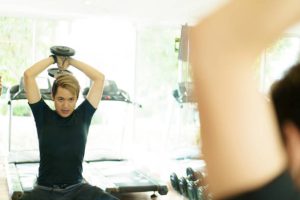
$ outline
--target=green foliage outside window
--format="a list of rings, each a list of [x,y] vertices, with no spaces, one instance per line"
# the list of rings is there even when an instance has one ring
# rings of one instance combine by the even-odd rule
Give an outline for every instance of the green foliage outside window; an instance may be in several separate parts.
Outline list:
[[[0,17],[0,75],[2,78],[2,84],[9,88],[19,83],[25,69],[29,67],[38,57],[44,57],[49,54],[49,48],[53,43],[58,22],[57,20],[45,19],[41,19],[39,20],[30,18],[8,17]],[[14,108],[13,114],[20,116],[27,116],[29,109],[27,104]],[[3,116],[7,111],[7,102],[5,102],[0,104],[0,111]]]

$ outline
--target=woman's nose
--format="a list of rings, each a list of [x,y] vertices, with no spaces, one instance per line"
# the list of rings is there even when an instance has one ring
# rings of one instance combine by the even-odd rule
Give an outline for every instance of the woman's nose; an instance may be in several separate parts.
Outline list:
[[[62,106],[65,106],[63,107],[68,106],[68,102],[67,101],[63,101]]]

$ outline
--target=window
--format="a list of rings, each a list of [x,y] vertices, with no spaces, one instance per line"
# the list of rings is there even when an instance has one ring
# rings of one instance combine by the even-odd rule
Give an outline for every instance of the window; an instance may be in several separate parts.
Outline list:
[[[178,87],[178,82],[182,81],[180,75],[183,72],[178,61],[178,52],[175,51],[176,43],[176,38],[180,37],[180,27],[155,27],[143,27],[138,30],[137,43],[137,57],[136,80],[135,86],[136,88],[136,99],[143,105],[143,109],[135,109],[134,138],[134,147],[139,150],[135,152],[136,156],[143,157],[143,153],[148,152],[154,152],[159,153],[160,157],[177,157],[177,155],[172,155],[178,151],[185,150],[195,145],[199,131],[198,119],[193,104],[183,104],[182,106],[173,98],[173,90]]]
[[[261,61],[261,85],[262,91],[267,93],[270,87],[274,81],[282,77],[283,73],[297,62],[298,62],[300,53],[300,37],[296,35],[288,35],[288,34],[283,37],[277,41],[270,48],[266,49],[262,56]]]

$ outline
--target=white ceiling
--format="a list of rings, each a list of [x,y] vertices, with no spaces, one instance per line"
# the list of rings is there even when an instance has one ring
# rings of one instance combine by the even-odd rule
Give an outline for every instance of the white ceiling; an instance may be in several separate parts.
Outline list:
[[[0,10],[1,16],[26,16],[60,18],[79,18],[91,16],[109,16],[127,18],[136,22],[167,23],[190,23],[195,21],[206,15],[221,4],[227,0],[0,0]]]

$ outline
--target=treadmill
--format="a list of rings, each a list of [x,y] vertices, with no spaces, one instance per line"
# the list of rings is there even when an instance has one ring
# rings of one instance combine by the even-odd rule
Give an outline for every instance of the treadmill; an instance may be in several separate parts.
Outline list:
[[[111,193],[116,196],[119,196],[125,193],[138,192],[153,192],[151,198],[156,196],[155,192],[157,192],[161,195],[166,195],[168,192],[168,188],[166,184],[157,179],[152,177],[145,172],[131,161],[127,159],[122,158],[122,156],[117,153],[114,154],[110,153],[113,156],[109,157],[103,157],[104,153],[99,152],[95,151],[94,155],[90,156],[88,152],[85,158],[85,165],[84,169],[88,169],[84,172],[84,176],[88,182],[98,186],[107,192]],[[121,89],[119,89],[115,81],[111,80],[106,80],[105,83],[102,98],[102,100],[113,102],[119,101],[121,103],[127,103],[142,108],[142,105],[131,101],[129,96],[127,92]],[[85,88],[83,92],[84,99],[85,98],[90,88]]]
[[[30,150],[20,151],[12,149],[12,137],[13,107],[14,102],[27,99],[25,94],[23,81],[23,77],[22,77],[19,84],[11,87],[10,92],[10,97],[8,102],[9,108],[9,130],[8,145],[9,154],[8,159],[7,174],[7,178],[9,193],[12,199],[12,200],[16,200],[20,198],[23,193],[32,190],[36,181],[38,175],[39,159],[39,153],[38,149],[34,150]],[[40,76],[37,80],[39,85],[42,89],[40,89],[41,95],[44,100],[51,100],[51,84],[49,78],[40,78]],[[34,121],[31,122],[34,123]]]

